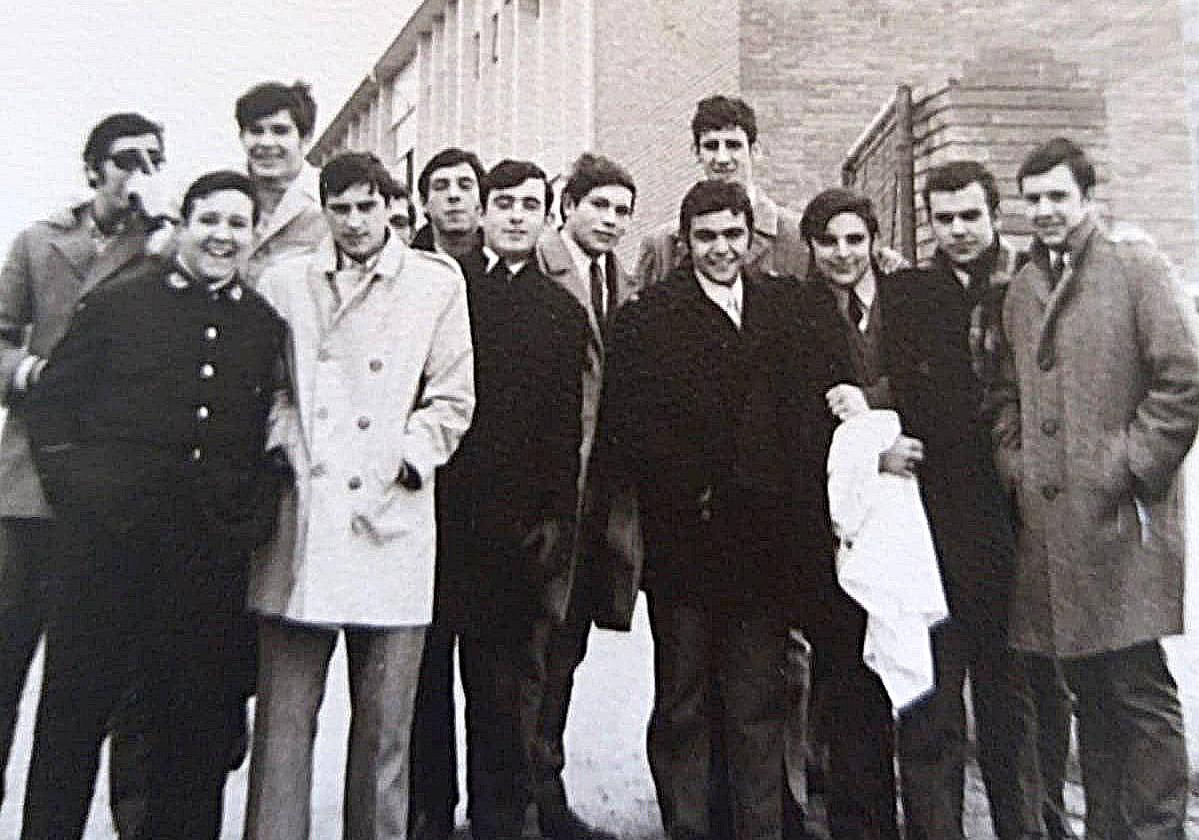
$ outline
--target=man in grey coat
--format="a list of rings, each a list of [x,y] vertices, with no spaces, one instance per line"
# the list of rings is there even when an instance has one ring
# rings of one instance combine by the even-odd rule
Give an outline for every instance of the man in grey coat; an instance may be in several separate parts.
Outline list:
[[[1002,313],[1008,347],[996,427],[999,466],[1018,500],[1020,526],[1009,638],[1013,647],[1032,657],[1059,661],[1078,702],[1080,756],[1085,784],[1088,838],[1183,838],[1188,783],[1186,746],[1177,688],[1165,661],[1159,638],[1183,632],[1184,550],[1177,472],[1199,429],[1199,349],[1193,308],[1162,255],[1146,241],[1116,241],[1097,227],[1092,202],[1096,171],[1082,150],[1069,140],[1057,137],[1032,151],[1018,170],[1018,183],[1036,236],[1030,261],[1012,280]]]

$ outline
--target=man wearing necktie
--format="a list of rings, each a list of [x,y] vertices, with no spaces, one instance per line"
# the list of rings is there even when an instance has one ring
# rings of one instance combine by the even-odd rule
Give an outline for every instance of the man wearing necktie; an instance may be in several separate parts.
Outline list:
[[[783,750],[786,687],[782,678],[789,626],[799,626],[806,607],[805,584],[811,565],[832,554],[822,466],[834,418],[824,408],[823,393],[843,376],[829,352],[845,340],[837,331],[833,306],[811,306],[812,289],[790,281],[759,276],[745,267],[755,230],[753,206],[741,185],[711,179],[693,186],[681,203],[679,229],[689,244],[689,260],[620,311],[613,327],[595,461],[603,464],[612,485],[636,489],[646,550],[644,576],[654,648],[654,706],[649,727],[648,755],[664,826],[670,838],[780,838],[782,834]]]
[[[624,269],[614,252],[632,219],[637,189],[626,169],[606,157],[585,153],[575,162],[562,193],[562,213],[566,220],[559,230],[546,229],[538,240],[536,255],[541,271],[569,292],[585,308],[589,323],[586,366],[583,372],[582,432],[579,485],[580,492],[579,531],[575,546],[576,564],[564,623],[550,631],[546,652],[546,686],[538,726],[534,789],[542,835],[557,840],[574,840],[604,834],[584,823],[569,807],[562,775],[565,762],[564,735],[575,671],[585,656],[590,625],[628,631],[637,589],[637,565],[613,561],[606,544],[606,503],[600,496],[604,478],[593,466],[591,458],[603,378],[605,347],[614,313],[635,291],[634,279]]]
[[[258,616],[258,695],[245,828],[248,840],[305,840],[309,836],[314,740],[332,652],[344,634],[352,705],[343,805],[345,836],[367,840],[401,840],[407,836],[409,745],[425,632],[433,613],[436,529],[435,513],[436,471],[451,456],[470,424],[475,402],[467,295],[461,272],[451,258],[411,250],[388,229],[394,185],[381,161],[367,153],[345,153],[330,160],[320,172],[319,194],[331,235],[312,253],[270,267],[260,278],[260,290],[289,325],[286,347],[287,386],[275,395],[268,443],[283,453],[295,476],[280,506],[280,526],[272,542],[254,557],[248,603]]]
[[[481,193],[485,264],[469,267],[467,285],[474,349],[478,412],[457,453],[439,473],[438,621],[458,636],[459,661],[466,704],[468,817],[476,840],[513,840],[519,837],[530,796],[545,670],[546,644],[552,625],[564,621],[574,561],[573,549],[578,498],[588,315],[576,296],[541,273],[534,249],[549,214],[552,192],[543,170],[528,161],[503,160],[485,175]]]
[[[894,840],[898,838],[893,761],[892,705],[878,676],[861,661],[866,621],[865,611],[839,588],[831,554],[820,557],[815,599],[802,628],[813,645],[813,729],[828,746],[829,756],[825,801],[831,840]],[[890,326],[890,311],[884,304],[886,288],[872,255],[879,228],[872,204],[866,196],[848,189],[832,188],[817,195],[806,208],[800,226],[811,253],[808,282],[829,297],[842,340],[836,345],[845,377],[824,394],[829,415],[842,420],[869,408],[893,408],[890,382],[884,366],[883,339]],[[921,441],[902,435],[880,461],[880,468],[909,476],[923,457]]]
[[[1178,693],[1158,640],[1183,632],[1184,549],[1180,516],[1179,470],[1199,427],[1199,367],[1194,306],[1161,253],[1148,241],[1119,241],[1098,227],[1092,200],[1097,175],[1084,150],[1066,138],[1055,138],[1035,148],[1024,160],[1016,177],[1035,236],[1031,260],[1012,280],[1002,308],[1008,354],[998,392],[997,461],[1017,500],[1020,517],[1008,643],[1039,666],[1060,666],[1077,700],[1080,763],[1083,769],[1087,837],[1183,838],[1188,789],[1187,752]],[[1054,283],[1056,261],[1063,267]]]

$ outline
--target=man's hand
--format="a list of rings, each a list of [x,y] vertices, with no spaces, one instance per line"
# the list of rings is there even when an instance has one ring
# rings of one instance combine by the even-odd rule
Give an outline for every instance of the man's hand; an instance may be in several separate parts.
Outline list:
[[[907,268],[911,267],[911,263],[899,252],[891,248],[885,246],[881,246],[875,249],[874,257],[880,271],[884,274],[888,275]]]
[[[841,383],[828,390],[825,395],[829,409],[838,419],[843,421],[869,410],[869,405],[863,392],[859,387],[845,383]]]
[[[533,527],[522,542],[522,546],[533,554],[537,570],[541,573],[542,579],[548,579],[560,570],[565,553],[562,545],[567,533],[567,528],[564,522],[557,518],[550,517],[543,520]]]
[[[915,470],[924,458],[922,441],[901,434],[889,449],[879,455],[879,471],[891,473],[906,478],[915,477]]]
[[[152,223],[177,222],[179,214],[171,200],[171,189],[167,179],[155,169],[147,156],[143,165],[143,171],[133,173],[126,181],[125,190],[130,202],[130,206]]]

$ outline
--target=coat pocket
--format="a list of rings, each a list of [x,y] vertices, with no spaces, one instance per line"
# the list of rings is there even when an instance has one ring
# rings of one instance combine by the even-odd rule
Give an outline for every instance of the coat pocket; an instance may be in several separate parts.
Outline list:
[[[376,543],[390,542],[411,531],[418,497],[424,490],[409,490],[395,480],[398,473],[398,467],[394,472],[389,470],[390,459],[384,459],[384,464],[369,468],[366,488],[370,493],[368,499],[355,514],[353,526],[355,532],[363,533]]]

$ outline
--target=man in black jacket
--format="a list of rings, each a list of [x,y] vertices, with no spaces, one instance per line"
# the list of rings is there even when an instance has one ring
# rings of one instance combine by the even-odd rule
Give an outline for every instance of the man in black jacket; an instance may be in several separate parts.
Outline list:
[[[781,837],[784,648],[788,626],[799,624],[809,570],[832,556],[823,463],[833,422],[822,396],[840,377],[826,351],[839,341],[826,292],[744,272],[754,224],[752,204],[740,185],[706,180],[691,189],[682,202],[679,228],[691,252],[686,264],[619,312],[611,346],[597,457],[635,487],[642,506],[646,564],[644,581],[655,648],[655,702],[649,730],[649,759],[665,828],[671,838],[703,838],[722,832],[709,818],[721,768],[712,768],[713,733],[723,730],[723,758],[734,837]],[[812,306],[813,294],[826,306]]]
[[[548,216],[552,195],[545,173],[531,162],[504,160],[488,172],[481,191],[485,265],[467,265],[467,283],[475,361],[476,411],[471,428],[438,479],[440,531],[437,590],[437,621],[458,635],[461,671],[466,700],[469,815],[473,836],[479,840],[514,840],[520,835],[531,786],[531,758],[545,670],[544,649],[550,624],[563,618],[568,590],[553,583],[569,573],[580,464],[582,381],[588,327],[585,312],[569,292],[542,275],[533,250]]]
[[[932,632],[936,678],[935,691],[904,711],[898,728],[905,820],[910,840],[961,839],[966,735],[963,684],[969,671],[976,726],[977,752],[998,839],[1011,840],[1044,835],[1036,746],[1030,738],[1033,714],[1017,659],[1007,650],[1007,627],[1015,548],[1010,510],[992,461],[989,423],[983,413],[984,395],[996,376],[1001,338],[1000,317],[1007,285],[1019,255],[1000,239],[994,226],[1000,200],[993,176],[976,162],[955,162],[929,171],[924,196],[938,248],[929,267],[898,273],[884,289],[884,352],[894,400],[906,433],[922,441],[924,458],[917,471],[937,551],[951,617]],[[1059,817],[1062,774],[1069,729],[1069,697],[1051,673],[1042,682],[1042,720],[1047,732],[1065,732],[1065,740],[1048,738],[1042,761],[1056,778]]]
[[[409,833],[413,840],[447,840],[454,829],[455,812],[459,799],[453,661],[455,634],[440,619],[440,611],[435,601],[434,621],[427,630],[415,705],[411,755]],[[415,233],[412,248],[445,253],[457,260],[468,280],[486,272],[486,258],[483,252],[480,191],[486,172],[476,153],[451,146],[436,153],[423,168],[418,177],[417,187],[428,222]],[[439,562],[437,576],[443,574]]]
[[[217,838],[220,833],[222,796],[230,746],[218,737],[240,702],[244,680],[235,673],[242,641],[246,577],[245,558],[274,528],[276,477],[262,459],[266,424],[285,327],[269,305],[241,283],[237,270],[250,245],[257,207],[253,184],[242,174],[218,171],[199,178],[185,194],[176,260],[142,257],[84,299],[21,410],[31,432],[42,483],[67,532],[67,553],[54,590],[47,636],[46,663],[24,811],[24,840],[82,837],[106,722],[131,684],[142,688],[149,734],[148,811],[136,838]]]

